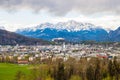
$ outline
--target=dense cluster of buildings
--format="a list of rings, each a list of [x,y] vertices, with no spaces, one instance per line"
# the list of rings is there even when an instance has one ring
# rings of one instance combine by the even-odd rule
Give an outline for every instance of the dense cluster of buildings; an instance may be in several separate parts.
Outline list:
[[[118,61],[120,58],[120,47],[111,46],[97,45],[92,45],[76,44],[67,44],[63,43],[62,45],[46,45],[42,46],[44,45],[34,46],[18,46],[20,45],[12,46],[0,46],[0,61],[3,62],[1,61],[6,61],[13,62],[21,64],[22,63],[26,64],[30,62],[32,62],[37,59],[38,60],[42,61],[42,60],[51,58],[53,61],[57,59],[61,59],[66,60],[70,58],[71,57],[76,59],[77,60],[78,60],[83,57],[89,58],[88,59],[88,60],[93,57],[103,58],[112,59],[115,57],[117,57]]]

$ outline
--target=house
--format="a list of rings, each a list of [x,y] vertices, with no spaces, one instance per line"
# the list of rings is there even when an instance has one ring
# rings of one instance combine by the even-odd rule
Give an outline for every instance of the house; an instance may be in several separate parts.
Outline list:
[[[63,38],[53,38],[52,41],[58,44],[61,44],[65,42],[65,39]]]
[[[17,63],[20,64],[28,64],[29,63],[28,60],[18,60]]]

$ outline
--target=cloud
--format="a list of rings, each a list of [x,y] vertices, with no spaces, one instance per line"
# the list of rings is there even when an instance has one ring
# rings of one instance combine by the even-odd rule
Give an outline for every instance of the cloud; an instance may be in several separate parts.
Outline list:
[[[42,10],[46,10],[53,14],[58,15],[64,15],[73,10],[83,14],[90,14],[99,13],[118,14],[119,16],[120,12],[120,0],[0,0],[0,8],[3,9],[10,11],[14,11],[23,9],[27,10],[26,9],[34,10],[32,11],[38,12]]]

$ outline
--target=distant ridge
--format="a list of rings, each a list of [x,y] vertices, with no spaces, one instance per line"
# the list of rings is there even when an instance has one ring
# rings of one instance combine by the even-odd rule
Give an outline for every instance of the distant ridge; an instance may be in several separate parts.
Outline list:
[[[21,29],[18,29],[18,31],[25,30],[30,31],[43,30],[47,28],[56,29],[57,30],[61,30],[74,31],[87,30],[93,29],[96,28],[101,28],[101,27],[93,25],[94,24],[89,23],[85,23],[79,22],[72,20],[65,22],[59,22],[55,24],[49,23],[48,22],[46,23],[41,24],[33,27]]]
[[[37,39],[26,37],[16,33],[7,31],[5,30],[0,29],[0,45],[17,45],[15,44],[24,45],[41,45],[50,44],[50,42],[42,40],[43,39]]]
[[[111,41],[116,42],[120,42],[120,28],[119,26],[116,30],[112,31],[109,32],[109,36]]]
[[[88,40],[101,41],[109,41],[108,31],[99,26],[96,26],[90,23],[85,23],[79,22],[72,20],[71,20],[67,22],[59,22],[56,24],[47,23],[41,24],[37,26],[29,28],[21,29],[20,29],[15,32],[26,36],[37,38],[39,38],[51,41],[54,38],[59,38],[59,37],[63,38],[68,41],[72,42],[76,42]]]
[[[0,29],[5,30],[5,27],[4,26],[0,26]]]

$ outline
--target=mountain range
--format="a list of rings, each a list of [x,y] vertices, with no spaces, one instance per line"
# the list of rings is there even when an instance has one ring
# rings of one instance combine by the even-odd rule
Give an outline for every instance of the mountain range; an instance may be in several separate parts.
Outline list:
[[[113,42],[120,42],[120,27],[119,27],[115,30],[108,30],[103,28],[99,26],[96,26],[92,24],[88,23],[84,23],[73,21],[69,21],[67,22],[60,22],[56,24],[47,23],[41,24],[37,26],[28,28],[20,29],[19,29],[15,32],[6,31],[4,27],[2,26],[0,26],[0,45],[14,45],[18,44],[23,45],[33,45],[40,44],[38,45],[45,44],[50,44],[50,42],[48,42],[55,38],[63,38],[67,41],[73,42],[86,41],[90,40],[100,42],[104,42],[108,41]]]
[[[120,28],[119,28],[115,30],[108,30],[103,28],[99,26],[96,26],[90,23],[84,23],[78,22],[71,20],[72,21],[64,22],[60,22],[56,24],[47,23],[41,24],[37,26],[28,28],[20,29],[17,30],[16,33],[20,33],[19,34],[35,38],[39,38],[51,41],[54,38],[65,38],[65,40],[75,42],[83,41],[88,40],[99,41],[97,42],[103,41],[101,42],[108,41],[120,41]]]
[[[15,44],[24,45],[36,45],[36,44],[40,45],[51,44],[49,42],[41,39],[36,39],[27,37],[13,32],[8,32],[10,31],[2,30],[5,28],[1,28],[0,31],[0,45],[17,45]]]
[[[116,30],[112,31],[109,32],[109,37],[111,41],[114,41],[119,42],[120,40],[120,28],[119,26]]]

